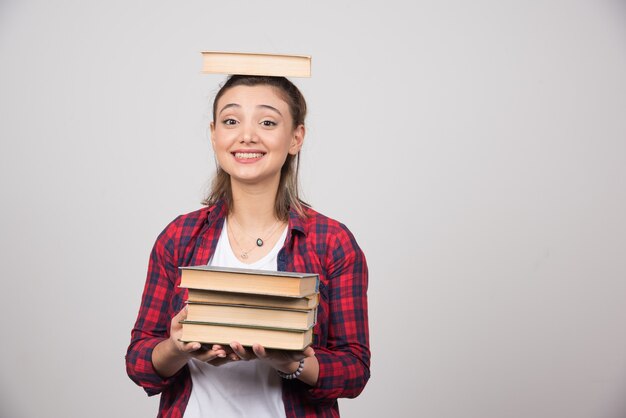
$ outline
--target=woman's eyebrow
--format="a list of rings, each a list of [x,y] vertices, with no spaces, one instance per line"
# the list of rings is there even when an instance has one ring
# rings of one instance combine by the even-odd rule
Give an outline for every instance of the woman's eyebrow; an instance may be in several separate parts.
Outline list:
[[[270,105],[265,104],[264,104],[257,105],[257,108],[262,108],[271,110],[277,113],[282,117],[283,116],[281,112],[276,108]],[[230,108],[241,108],[241,105],[240,105],[236,103],[230,103],[228,104],[227,104],[220,110],[218,114],[220,114],[224,111]]]
[[[261,104],[256,106],[259,108],[263,108],[271,110],[277,113],[282,117],[283,116],[281,112],[276,108],[272,106],[265,104]]]
[[[229,108],[234,108],[232,107],[240,108],[241,106],[239,104],[235,103],[230,103],[226,105],[219,111],[218,115],[219,114],[220,114],[225,110]]]

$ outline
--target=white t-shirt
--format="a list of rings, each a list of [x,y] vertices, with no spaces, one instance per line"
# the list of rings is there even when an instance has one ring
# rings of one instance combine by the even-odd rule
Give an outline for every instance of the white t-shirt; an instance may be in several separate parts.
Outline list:
[[[184,414],[184,418],[227,417],[248,417],[263,418],[286,417],[282,397],[282,381],[273,368],[259,361],[242,361],[232,362],[216,367],[192,358],[188,363],[191,374],[192,388],[189,401]],[[286,227],[272,250],[263,258],[251,264],[242,263],[234,254],[230,245],[227,230],[226,218],[215,252],[208,264],[212,266],[246,268],[268,270],[277,270],[277,256],[284,243],[287,232]]]

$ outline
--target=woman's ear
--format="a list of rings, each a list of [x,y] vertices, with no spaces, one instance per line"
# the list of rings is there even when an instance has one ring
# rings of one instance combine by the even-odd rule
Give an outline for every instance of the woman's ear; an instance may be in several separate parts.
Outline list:
[[[213,147],[214,149],[215,143],[214,145],[214,140],[215,124],[213,120],[210,124],[210,136],[211,144]]]
[[[291,142],[289,149],[289,154],[295,155],[301,150],[303,143],[306,131],[305,127],[301,124],[295,128],[293,134]]]

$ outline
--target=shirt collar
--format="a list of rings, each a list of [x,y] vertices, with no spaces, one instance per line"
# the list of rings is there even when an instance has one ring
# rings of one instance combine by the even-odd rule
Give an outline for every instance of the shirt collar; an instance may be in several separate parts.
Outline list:
[[[208,208],[207,220],[209,225],[214,223],[221,218],[225,218],[228,212],[227,204],[222,200],[218,200],[216,203]]]
[[[290,209],[289,214],[289,227],[292,231],[294,230],[299,232],[306,236],[307,234],[304,221],[301,217],[299,217],[296,211],[292,209]]]
[[[227,204],[222,200],[218,200],[213,206],[209,207],[207,217],[208,224],[212,224],[221,218],[225,218],[228,213],[228,209]],[[291,231],[297,231],[302,234],[306,236],[307,234],[304,220],[300,217],[298,215],[296,211],[290,208],[289,213],[288,226]],[[288,241],[290,238],[291,234],[288,235]]]

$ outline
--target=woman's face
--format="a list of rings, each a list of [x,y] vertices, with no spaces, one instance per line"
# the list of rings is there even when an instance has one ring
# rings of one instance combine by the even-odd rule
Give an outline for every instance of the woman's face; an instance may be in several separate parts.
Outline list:
[[[296,155],[301,148],[304,137],[304,126],[293,127],[292,116],[288,105],[276,92],[275,88],[267,85],[237,86],[229,89],[220,98],[216,107],[215,121],[211,123],[211,141],[219,164],[231,177],[231,181],[249,184],[265,184],[277,186],[280,179],[280,172],[288,154]]]

